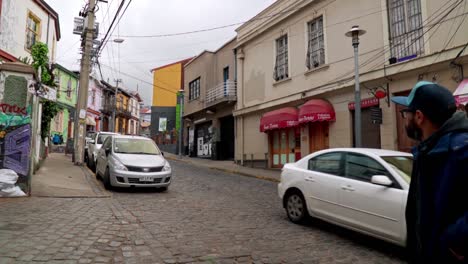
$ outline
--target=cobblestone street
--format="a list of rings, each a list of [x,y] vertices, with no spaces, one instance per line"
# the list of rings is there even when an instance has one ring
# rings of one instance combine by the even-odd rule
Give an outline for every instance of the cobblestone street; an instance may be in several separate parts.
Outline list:
[[[0,199],[0,263],[28,263],[32,262],[63,263],[354,263],[403,263],[403,250],[399,247],[315,220],[305,226],[299,226],[289,222],[277,196],[276,184],[272,182],[220,172],[173,161],[174,181],[167,192],[157,192],[153,190],[138,190],[134,191],[120,190],[114,191],[111,198],[38,198]]]

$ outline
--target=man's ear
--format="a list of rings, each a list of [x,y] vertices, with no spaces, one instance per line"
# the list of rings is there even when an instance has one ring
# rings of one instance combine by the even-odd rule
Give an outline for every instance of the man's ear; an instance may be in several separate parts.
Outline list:
[[[426,118],[423,112],[419,110],[416,110],[415,114],[414,112],[414,120],[416,123],[416,124],[420,126],[426,119]]]

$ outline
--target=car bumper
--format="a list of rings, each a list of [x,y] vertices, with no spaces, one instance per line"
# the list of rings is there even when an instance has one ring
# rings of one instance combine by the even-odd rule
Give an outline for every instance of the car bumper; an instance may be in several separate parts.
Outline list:
[[[112,186],[119,187],[167,187],[171,184],[172,180],[172,171],[168,171],[151,173],[143,173],[127,171],[110,171],[110,181]],[[153,181],[143,181],[144,178],[151,178]]]
[[[284,184],[280,182],[278,185],[278,195],[281,200],[283,199],[284,195],[286,190]]]

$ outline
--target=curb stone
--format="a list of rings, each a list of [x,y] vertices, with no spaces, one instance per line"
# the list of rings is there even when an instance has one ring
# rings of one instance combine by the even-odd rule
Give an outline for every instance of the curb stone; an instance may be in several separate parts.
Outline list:
[[[266,176],[263,176],[244,172],[236,170],[233,170],[216,167],[207,165],[203,165],[197,164],[189,160],[185,159],[181,159],[173,157],[166,157],[167,159],[175,161],[178,161],[190,164],[195,166],[208,168],[214,170],[216,170],[228,173],[241,175],[244,176],[259,179],[277,183],[281,181],[280,180]]]

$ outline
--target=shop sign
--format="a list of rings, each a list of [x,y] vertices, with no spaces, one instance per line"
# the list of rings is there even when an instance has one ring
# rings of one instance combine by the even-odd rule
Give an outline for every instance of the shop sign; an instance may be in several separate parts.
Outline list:
[[[379,99],[377,98],[369,98],[361,100],[361,108],[368,108],[374,106],[378,106],[379,104]],[[355,102],[350,102],[348,105],[349,110],[354,110],[355,108]]]
[[[262,131],[264,131],[276,129],[283,128],[294,127],[298,125],[298,121],[281,121],[283,122],[271,123],[262,125]]]
[[[316,113],[316,114],[300,116],[299,118],[299,122],[302,123],[306,122],[323,121],[333,120],[335,119],[334,115],[332,118],[332,115],[329,113]]]

